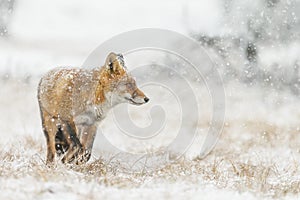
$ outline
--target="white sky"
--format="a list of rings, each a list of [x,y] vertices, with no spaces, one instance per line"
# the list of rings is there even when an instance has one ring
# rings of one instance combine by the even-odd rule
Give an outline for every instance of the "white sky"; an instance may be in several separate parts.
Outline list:
[[[88,1],[72,0],[63,1],[55,0],[51,1],[47,0],[27,0],[25,1],[17,1],[15,10],[11,25],[9,30],[12,35],[20,38],[44,40],[42,39],[80,39],[84,40],[107,39],[122,32],[140,28],[150,27],[163,28],[185,33],[189,30],[200,30],[207,33],[214,33],[220,25],[220,3],[216,0],[207,1],[203,0],[186,1],[182,0],[153,0],[149,1],[129,0],[124,1],[120,0],[101,1],[93,0]]]

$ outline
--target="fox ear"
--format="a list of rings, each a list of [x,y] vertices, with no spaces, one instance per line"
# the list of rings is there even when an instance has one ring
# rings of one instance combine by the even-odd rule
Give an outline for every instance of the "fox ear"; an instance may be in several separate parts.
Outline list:
[[[111,69],[112,71],[113,67],[113,62],[116,58],[117,56],[118,55],[113,52],[112,52],[110,53],[109,54],[106,59],[105,64],[106,68]]]

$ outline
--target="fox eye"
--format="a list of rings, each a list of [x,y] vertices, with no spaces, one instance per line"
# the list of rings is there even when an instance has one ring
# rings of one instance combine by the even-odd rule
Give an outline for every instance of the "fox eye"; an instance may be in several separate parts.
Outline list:
[[[135,88],[135,84],[131,82],[126,84],[127,87],[132,89]]]

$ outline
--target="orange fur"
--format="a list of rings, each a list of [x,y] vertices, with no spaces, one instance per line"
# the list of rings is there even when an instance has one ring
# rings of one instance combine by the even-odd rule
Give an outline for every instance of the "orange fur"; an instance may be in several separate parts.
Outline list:
[[[138,89],[134,80],[128,72],[124,65],[123,56],[119,54],[111,53],[110,52],[103,67],[95,68],[91,70],[74,68],[70,69],[60,68],[52,70],[41,79],[38,89],[38,98],[41,114],[43,128],[47,143],[47,163],[53,162],[56,153],[63,156],[62,161],[67,162],[77,161],[76,163],[85,162],[89,160],[97,128],[97,122],[103,119],[110,108],[119,103],[128,102],[137,105],[145,103],[149,100],[142,91]]]

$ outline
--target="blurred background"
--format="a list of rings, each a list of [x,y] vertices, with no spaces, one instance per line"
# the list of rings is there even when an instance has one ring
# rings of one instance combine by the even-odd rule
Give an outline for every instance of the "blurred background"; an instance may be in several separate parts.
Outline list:
[[[230,124],[234,120],[256,120],[261,118],[272,124],[276,123],[297,124],[300,112],[298,104],[300,80],[300,2],[295,0],[231,0],[193,1],[173,0],[161,1],[157,0],[145,1],[130,0],[126,1],[113,0],[109,1],[99,1],[93,0],[84,2],[77,0],[58,1],[34,0],[0,0],[0,78],[1,83],[0,92],[1,96],[0,101],[0,131],[4,133],[9,132],[12,137],[23,133],[35,135],[41,131],[36,99],[37,80],[48,70],[58,66],[71,66],[80,67],[87,57],[98,45],[117,34],[139,28],[160,28],[172,30],[189,36],[198,41],[208,53],[217,66],[225,85],[226,99],[226,125]]]
[[[97,45],[117,34],[134,29],[151,27],[169,29],[191,36],[208,50],[216,61],[225,81],[234,79],[251,84],[270,85],[274,88],[282,88],[288,86],[294,94],[298,94],[299,53],[299,33],[300,25],[299,18],[300,5],[299,1],[287,0],[258,0],[252,1],[248,0],[241,2],[237,0],[213,0],[208,3],[204,0],[196,1],[160,1],[142,2],[131,0],[125,2],[116,0],[108,1],[100,1],[92,0],[85,3],[78,1],[47,1],[29,0],[25,2],[16,0],[0,0],[0,46],[1,50],[0,67],[2,77],[19,77],[28,78],[32,76],[40,76],[44,71],[56,66],[81,65],[83,61]]]

